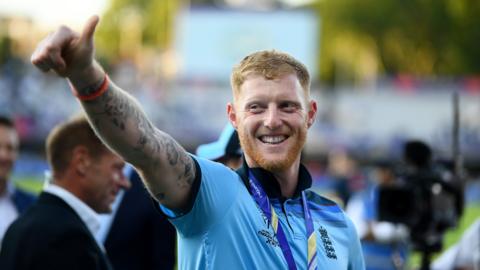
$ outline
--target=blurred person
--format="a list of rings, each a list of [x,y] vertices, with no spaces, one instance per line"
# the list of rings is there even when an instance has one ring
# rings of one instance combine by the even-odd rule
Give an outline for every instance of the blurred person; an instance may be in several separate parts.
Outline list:
[[[396,177],[391,164],[387,162],[378,162],[373,171],[373,177],[374,183],[364,191],[358,193],[353,196],[347,205],[346,211],[354,223],[361,241],[365,262],[366,270],[382,270],[405,269],[408,258],[409,230],[405,225],[392,223],[385,221],[379,221],[378,212],[377,214],[379,189],[382,187],[392,186],[396,181]]]
[[[9,179],[13,169],[13,167],[18,155],[19,143],[19,138],[13,122],[10,118],[0,116],[0,218],[0,248],[3,237],[7,229],[13,221],[31,205],[35,200],[35,196],[16,187],[14,185]]]
[[[0,254],[0,270],[43,269],[112,269],[106,255],[93,236],[99,225],[97,213],[105,213],[111,211],[111,205],[120,189],[130,187],[123,174],[124,161],[117,155],[110,151],[96,136],[85,118],[77,118],[59,125],[52,130],[47,139],[46,146],[47,159],[52,171],[52,180],[46,184],[37,201],[9,227],[5,235]]]
[[[165,217],[158,214],[141,180],[139,174],[130,166],[126,166],[125,173],[130,182],[131,186],[128,190],[121,190],[112,206],[112,213],[100,215],[100,222],[101,226],[96,236],[99,242],[103,243],[108,257],[112,265],[115,270],[131,270],[140,269],[144,270],[165,269],[174,269],[176,258],[175,250],[176,242],[175,230]]]
[[[179,268],[184,269],[349,269],[364,269],[363,258],[359,240],[352,222],[336,204],[308,190],[311,185],[311,175],[299,161],[308,130],[315,120],[317,105],[309,96],[310,78],[305,66],[289,55],[274,51],[260,51],[247,56],[235,67],[231,79],[235,102],[227,105],[228,118],[238,133],[245,160],[243,166],[237,173],[221,164],[188,154],[173,138],[153,126],[137,102],[124,91],[111,82],[94,57],[93,35],[99,19],[94,15],[86,24],[81,34],[62,26],[42,41],[32,56],[32,63],[45,72],[51,70],[68,79],[74,92],[88,116],[91,124],[104,141],[137,169],[151,194],[158,202],[159,210],[168,216],[177,229]]]
[[[474,223],[467,228],[458,242],[446,251],[433,262],[431,269],[434,270],[480,270],[480,218],[477,218]]]
[[[332,200],[333,200],[343,207],[347,204],[353,192],[362,189],[364,182],[364,178],[358,169],[357,162],[348,150],[340,148],[334,148],[328,152],[326,163],[326,170],[321,175],[317,175],[314,179],[313,185],[313,189],[323,195]]]
[[[242,163],[242,152],[237,132],[229,122],[224,128],[221,133],[217,141],[210,143],[201,145],[197,148],[196,153],[197,156],[203,158],[219,162],[230,168],[235,170],[241,167]]]

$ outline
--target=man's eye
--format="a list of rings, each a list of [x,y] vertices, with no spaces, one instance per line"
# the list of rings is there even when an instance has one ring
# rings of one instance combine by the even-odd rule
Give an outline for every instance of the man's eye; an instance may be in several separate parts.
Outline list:
[[[292,103],[284,103],[283,105],[282,103],[281,109],[287,112],[293,112],[297,110],[298,106],[296,104]]]
[[[248,108],[249,112],[254,113],[259,113],[263,111],[263,109],[261,108],[262,107],[256,104],[252,105],[251,104]]]

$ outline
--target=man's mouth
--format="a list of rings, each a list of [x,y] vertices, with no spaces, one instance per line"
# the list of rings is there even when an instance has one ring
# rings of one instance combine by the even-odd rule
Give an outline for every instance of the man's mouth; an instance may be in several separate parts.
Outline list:
[[[279,144],[286,140],[288,137],[284,135],[269,136],[265,135],[264,136],[260,136],[259,139],[261,141],[264,143],[271,144]]]

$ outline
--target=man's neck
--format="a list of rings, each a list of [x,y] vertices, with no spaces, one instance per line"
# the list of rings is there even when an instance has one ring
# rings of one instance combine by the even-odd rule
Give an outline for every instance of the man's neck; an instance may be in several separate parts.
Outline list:
[[[299,172],[300,164],[300,158],[298,158],[291,166],[287,168],[282,170],[270,171],[273,175],[277,181],[280,187],[282,196],[286,198],[291,198],[295,193],[298,183]],[[252,161],[248,158],[246,158],[247,164],[250,167],[258,167],[259,165]]]
[[[295,162],[292,166],[285,170],[273,172],[271,173],[274,175],[280,186],[281,192],[283,197],[287,198],[291,198],[294,194],[296,190],[298,184],[299,168],[299,162]]]

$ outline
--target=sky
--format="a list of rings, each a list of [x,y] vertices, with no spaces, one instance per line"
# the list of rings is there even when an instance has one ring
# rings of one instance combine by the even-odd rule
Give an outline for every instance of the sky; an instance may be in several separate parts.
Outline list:
[[[72,26],[81,26],[93,14],[101,15],[107,6],[109,0],[0,0],[0,16],[13,16],[11,15],[30,17],[41,27],[50,28],[54,28],[59,25],[64,24]]]

